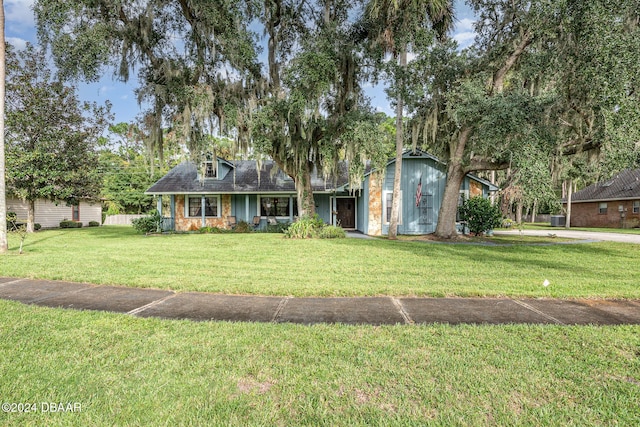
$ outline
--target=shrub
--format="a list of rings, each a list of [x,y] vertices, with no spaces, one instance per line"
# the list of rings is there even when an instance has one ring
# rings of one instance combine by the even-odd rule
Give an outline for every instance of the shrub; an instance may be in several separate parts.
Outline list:
[[[329,225],[322,228],[317,236],[323,239],[340,238],[346,238],[346,232],[341,227],[337,226],[333,226]]]
[[[156,232],[161,230],[162,222],[162,216],[156,211],[152,211],[149,215],[133,220],[132,224],[135,230],[142,233],[146,234]]]
[[[90,221],[88,224],[89,227],[96,227],[100,226],[100,223],[96,221]]]
[[[64,229],[67,228],[81,228],[82,226],[82,222],[69,220],[64,220],[60,222],[59,226]]]
[[[228,230],[221,229],[217,227],[209,226],[200,227],[197,231],[202,234],[217,234],[226,232]]]
[[[37,231],[41,229],[42,228],[41,224],[37,223],[34,223],[34,230]]]
[[[459,212],[462,220],[466,222],[471,233],[478,235],[494,228],[499,227],[502,223],[502,216],[498,206],[493,206],[489,200],[479,196],[463,201],[463,205],[459,207]]]
[[[509,218],[505,218],[502,222],[502,227],[505,228],[510,228],[514,225],[514,221],[513,220]]]
[[[269,233],[286,233],[291,224],[288,222],[279,222],[275,224],[269,224],[264,228],[264,232]]]
[[[234,232],[239,233],[246,233],[253,232],[253,229],[251,225],[245,221],[241,220],[237,223],[237,224],[233,230]]]
[[[290,225],[285,232],[285,236],[288,238],[312,238],[317,237],[320,230],[324,225],[324,223],[317,214],[312,217],[306,216],[299,218],[299,220]]]

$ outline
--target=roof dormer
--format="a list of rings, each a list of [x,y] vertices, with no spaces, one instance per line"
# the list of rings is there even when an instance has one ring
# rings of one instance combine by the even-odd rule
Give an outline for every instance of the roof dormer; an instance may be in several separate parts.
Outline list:
[[[202,170],[204,180],[205,179],[218,179],[218,164],[217,160],[211,153],[207,153],[204,160]]]

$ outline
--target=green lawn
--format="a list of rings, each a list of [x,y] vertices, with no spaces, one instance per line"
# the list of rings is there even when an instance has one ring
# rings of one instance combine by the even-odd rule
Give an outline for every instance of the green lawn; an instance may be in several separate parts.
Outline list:
[[[0,426],[49,425],[106,426],[201,425],[392,426],[406,425],[637,425],[640,421],[640,329],[636,327],[489,326],[368,326],[269,324],[172,321],[139,318],[107,313],[51,309],[0,300],[0,395],[2,402],[35,403],[38,413],[0,413]],[[41,412],[41,402],[80,404],[80,413]]]
[[[570,230],[580,231],[599,232],[615,233],[624,234],[640,234],[640,228],[625,229],[617,228],[600,228],[578,227],[571,227]],[[564,230],[564,227],[551,227],[550,224],[540,223],[526,223],[524,228],[532,230]]]
[[[137,425],[265,425],[338,426],[367,425],[638,425],[640,421],[640,326],[609,327],[533,325],[480,326],[421,325],[371,326],[274,324],[176,321],[139,318],[110,313],[53,309],[0,300],[0,402],[12,404],[2,409],[35,408],[36,413],[0,412],[0,425],[14,426],[37,425]],[[522,243],[544,243],[538,238],[499,238],[490,247],[477,240],[475,245],[356,239],[297,241],[270,234],[174,235],[143,237],[129,228],[101,228],[47,231],[27,237],[24,255],[17,255],[18,240],[12,235],[10,255],[0,257],[0,276],[30,277],[185,290],[278,295],[490,295],[638,297],[638,246],[612,243],[539,246]],[[51,413],[52,403],[80,411]],[[547,289],[540,286],[545,277],[553,283]]]
[[[25,243],[25,254],[18,256],[16,236],[10,237],[10,255],[0,257],[0,275],[168,289],[180,291],[203,291],[234,294],[313,296],[370,296],[374,295],[421,296],[507,296],[640,298],[640,268],[640,245],[608,243],[537,245],[477,245],[402,241],[346,239],[328,240],[288,240],[277,234],[178,234],[144,237],[128,227],[102,227],[82,229],[42,231],[28,237]],[[545,278],[552,284],[547,288],[541,286]],[[501,244],[509,241],[502,237],[495,240]],[[527,242],[515,236],[511,242]]]

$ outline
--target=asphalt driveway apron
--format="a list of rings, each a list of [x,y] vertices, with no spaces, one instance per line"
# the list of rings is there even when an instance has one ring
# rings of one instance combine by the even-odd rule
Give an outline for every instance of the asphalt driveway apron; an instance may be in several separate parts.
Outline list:
[[[451,324],[521,324],[602,325],[640,324],[640,300],[574,300],[515,298],[405,298],[385,297],[323,298],[315,297],[303,298],[224,295],[192,292],[178,293],[167,290],[105,286],[57,281],[5,278],[0,277],[0,298],[48,307],[115,312],[142,317],[155,317],[169,319],[188,319],[196,321],[234,321],[313,324],[318,323],[367,324],[373,325],[446,323]]]

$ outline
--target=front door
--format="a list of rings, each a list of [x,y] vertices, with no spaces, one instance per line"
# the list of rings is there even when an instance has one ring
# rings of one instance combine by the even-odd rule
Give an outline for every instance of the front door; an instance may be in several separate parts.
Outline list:
[[[336,211],[337,209],[336,219],[339,225],[343,228],[348,229],[352,229],[356,227],[355,220],[355,198],[336,198]]]

